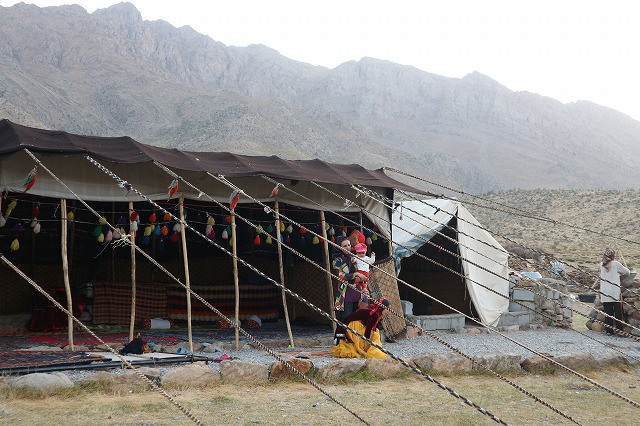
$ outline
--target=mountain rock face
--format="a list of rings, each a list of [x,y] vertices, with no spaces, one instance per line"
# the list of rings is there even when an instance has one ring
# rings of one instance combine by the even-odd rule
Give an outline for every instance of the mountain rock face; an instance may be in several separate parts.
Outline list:
[[[391,172],[392,176],[434,192],[443,192],[440,185],[476,192],[514,188],[640,188],[640,174],[633,159],[640,156],[640,123],[623,114],[586,101],[567,104],[531,93],[513,92],[487,76],[474,72],[461,79],[449,78],[368,57],[329,69],[294,61],[265,46],[228,47],[187,27],[176,28],[163,21],[143,21],[135,6],[125,2],[89,14],[80,6],[40,7],[22,4],[0,9],[0,116],[21,124],[76,133],[106,136],[128,135],[141,142],[186,150],[226,151],[254,155],[273,155],[293,159],[319,158],[338,163],[358,163],[371,168],[388,166],[418,177],[416,181]]]

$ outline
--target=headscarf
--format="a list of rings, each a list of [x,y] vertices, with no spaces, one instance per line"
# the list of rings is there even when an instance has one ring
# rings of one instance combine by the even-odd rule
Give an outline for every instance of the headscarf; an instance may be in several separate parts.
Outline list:
[[[610,270],[611,264],[615,257],[615,250],[611,248],[606,248],[603,255],[602,262],[602,266],[606,269],[607,273]]]
[[[333,250],[332,258],[335,258],[341,255],[345,255],[345,251],[342,250],[344,249],[334,247]],[[348,240],[348,238],[344,236],[338,236],[336,239],[335,244],[339,246],[346,240]]]

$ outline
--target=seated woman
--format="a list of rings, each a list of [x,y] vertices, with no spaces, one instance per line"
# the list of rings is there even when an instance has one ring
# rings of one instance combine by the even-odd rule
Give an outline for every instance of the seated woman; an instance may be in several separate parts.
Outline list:
[[[369,339],[378,346],[381,346],[380,333],[378,329],[378,323],[386,312],[386,309],[389,305],[389,301],[384,298],[379,298],[376,303],[373,303],[364,308],[359,309],[345,318],[344,323],[350,328]],[[379,349],[340,325],[336,330],[332,352],[334,356],[342,358],[385,358],[388,356]]]

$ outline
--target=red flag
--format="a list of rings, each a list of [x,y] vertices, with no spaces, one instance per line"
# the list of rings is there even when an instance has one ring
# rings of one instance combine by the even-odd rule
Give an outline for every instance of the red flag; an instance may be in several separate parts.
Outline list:
[[[238,190],[234,190],[231,195],[230,198],[230,210],[234,210],[239,200],[239,198],[240,194]]]
[[[174,195],[177,193],[179,185],[178,184],[178,180],[176,179],[174,179],[171,183],[168,189],[169,200],[173,195]]]
[[[37,166],[35,166],[29,173],[26,178],[24,184],[25,190],[24,188],[25,193],[27,191],[35,184],[37,176]]]

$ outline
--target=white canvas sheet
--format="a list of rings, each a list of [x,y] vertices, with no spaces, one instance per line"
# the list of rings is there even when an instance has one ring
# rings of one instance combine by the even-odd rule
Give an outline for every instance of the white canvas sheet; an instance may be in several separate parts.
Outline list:
[[[486,231],[482,227],[466,208],[458,202],[441,199],[430,199],[421,201],[403,201],[393,214],[393,254],[399,275],[399,265],[402,258],[410,256],[435,235],[457,214],[459,246],[466,286],[482,323],[489,325],[496,323],[502,312],[508,311],[508,290],[507,251]],[[495,290],[497,294],[490,290]]]

